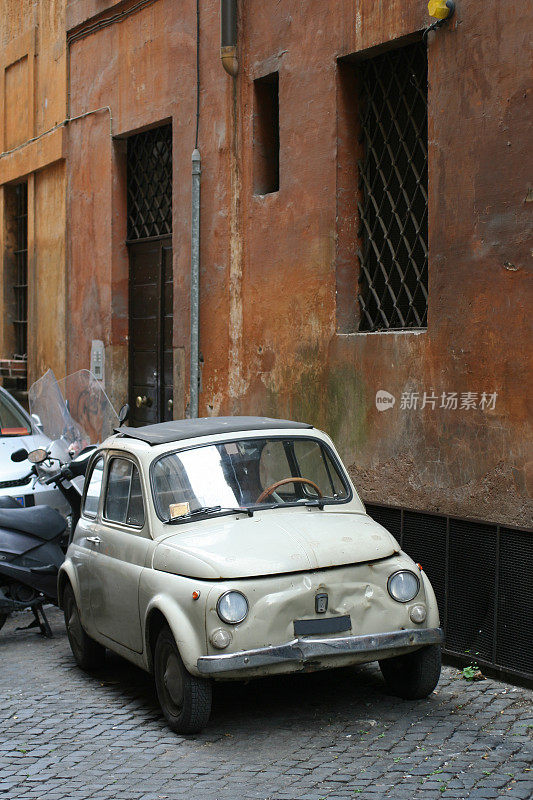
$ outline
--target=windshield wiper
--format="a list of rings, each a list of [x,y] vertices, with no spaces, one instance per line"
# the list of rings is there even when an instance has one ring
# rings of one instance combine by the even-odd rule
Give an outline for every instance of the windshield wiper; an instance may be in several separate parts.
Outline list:
[[[189,519],[193,516],[201,514],[208,514],[222,511],[226,512],[245,513],[250,517],[252,517],[254,512],[251,508],[241,507],[223,507],[219,505],[211,506],[200,507],[188,512],[185,514],[166,520],[166,524],[175,524]]]

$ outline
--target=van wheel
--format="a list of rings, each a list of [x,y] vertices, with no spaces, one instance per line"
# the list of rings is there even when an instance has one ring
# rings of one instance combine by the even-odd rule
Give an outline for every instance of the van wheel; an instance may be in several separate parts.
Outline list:
[[[105,660],[105,648],[87,635],[82,626],[73,590],[69,583],[64,590],[63,599],[63,603],[65,623],[68,638],[75,660],[79,667],[86,671],[92,671],[102,666]]]
[[[159,633],[156,642],[154,656],[154,678],[159,702],[167,723],[172,730],[180,734],[191,734],[200,732],[209,720],[212,698],[212,687],[210,681],[192,676],[184,666],[172,633],[168,627],[164,627]]]
[[[379,665],[387,686],[391,693],[406,699],[421,699],[427,697],[434,690],[438,683],[441,671],[441,649],[439,644],[433,644],[407,654],[379,661]]]

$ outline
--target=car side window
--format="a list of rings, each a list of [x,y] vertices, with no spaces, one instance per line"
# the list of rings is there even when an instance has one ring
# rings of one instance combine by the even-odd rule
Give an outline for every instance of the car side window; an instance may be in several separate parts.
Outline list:
[[[98,507],[102,484],[104,459],[103,457],[99,457],[93,467],[91,475],[84,500],[83,511],[84,516],[95,518],[97,514]]]
[[[104,512],[104,517],[109,521],[139,527],[144,527],[144,507],[139,473],[137,468],[131,461],[118,457],[111,459],[108,472],[107,489]]]

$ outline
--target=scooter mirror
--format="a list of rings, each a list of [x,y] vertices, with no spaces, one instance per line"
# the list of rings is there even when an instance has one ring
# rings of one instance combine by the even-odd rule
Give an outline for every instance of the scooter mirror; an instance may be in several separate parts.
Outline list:
[[[39,464],[45,461],[49,457],[47,451],[41,448],[30,452],[27,457],[30,462],[34,464]]]
[[[127,419],[129,415],[130,409],[129,404],[125,403],[121,408],[119,412],[119,424],[122,425]]]
[[[14,462],[22,462],[28,458],[28,452],[25,448],[21,448],[11,453],[11,460]]]

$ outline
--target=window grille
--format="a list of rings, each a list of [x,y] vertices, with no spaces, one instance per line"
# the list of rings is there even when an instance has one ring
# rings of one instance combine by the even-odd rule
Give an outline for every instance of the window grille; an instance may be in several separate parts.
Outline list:
[[[425,44],[420,42],[393,50],[361,62],[359,72],[360,127],[364,151],[359,167],[361,197],[358,206],[361,225],[359,235],[361,240],[359,290],[360,319],[359,330],[368,331],[425,327],[427,322],[428,278],[427,217],[427,56]]]
[[[15,282],[13,286],[15,297],[15,317],[14,321],[15,329],[15,358],[27,359],[27,326],[28,265],[27,218],[28,214],[27,183],[20,183],[15,188],[15,200],[16,204],[15,219],[15,228],[16,248],[14,252],[15,264]]]
[[[171,235],[172,231],[172,128],[169,124],[129,137],[127,144],[127,210],[128,218],[127,233],[129,241],[159,236]]]

